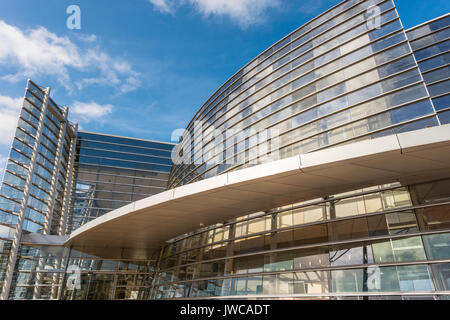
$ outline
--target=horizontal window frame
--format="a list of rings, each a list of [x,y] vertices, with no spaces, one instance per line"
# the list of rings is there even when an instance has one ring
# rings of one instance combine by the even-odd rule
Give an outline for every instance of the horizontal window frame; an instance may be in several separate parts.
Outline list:
[[[355,77],[359,76],[359,74],[348,79],[343,80],[321,89],[313,93],[307,95],[303,97],[298,101],[292,102],[282,108],[281,108],[258,120],[257,122],[264,120],[265,118],[282,111],[300,101],[322,92],[350,80]],[[400,42],[396,43],[368,56],[358,60],[352,63],[333,72],[334,73],[340,72],[344,69],[349,68],[357,63],[370,58],[378,54],[380,54],[391,49],[405,45],[408,41],[405,39]],[[354,91],[349,91],[340,95],[327,100],[303,110],[295,115],[296,116],[313,108],[329,102],[352,92]],[[297,91],[302,89],[328,76],[329,75],[324,75],[305,84],[294,90]],[[396,58],[385,63],[372,69],[374,70],[385,65],[387,65],[393,62],[404,58],[413,53],[408,53]],[[253,116],[253,112],[237,122],[231,127],[226,129],[222,129],[221,131],[222,135],[227,130],[234,127],[240,123]],[[402,34],[399,29],[380,38],[375,41],[378,41],[390,37],[390,36]],[[193,146],[195,147],[189,148],[190,152],[194,151],[194,154],[190,157],[196,159],[195,155],[201,151],[196,148],[200,142],[199,142]],[[270,104],[276,103],[277,102],[293,93],[294,91],[288,93],[271,102]],[[367,46],[369,46],[372,44],[368,44],[368,45],[355,49],[344,56],[346,56]],[[335,62],[337,60],[342,59],[342,57],[339,57],[327,63],[327,64]],[[179,176],[180,171],[176,169],[173,174]],[[381,81],[390,77],[395,76],[395,74],[378,80]],[[242,129],[243,130],[250,127],[256,123],[255,122]],[[299,76],[288,83],[295,81],[303,76]],[[355,91],[360,90],[368,86],[369,85],[353,90]],[[266,96],[261,98],[260,100],[264,99],[267,96],[273,94],[269,92]],[[202,150],[207,146],[209,142],[202,146]],[[239,114],[239,113],[230,118],[225,121],[228,121]],[[252,106],[250,105],[244,109],[240,111],[243,111]],[[216,122],[212,122],[208,127],[212,126]],[[262,110],[268,107],[269,105],[259,110],[258,111]],[[403,72],[407,72],[407,70],[397,73],[400,74]],[[287,83],[282,86],[288,85]],[[419,68],[416,66],[417,70]],[[413,69],[414,67],[410,68]]]

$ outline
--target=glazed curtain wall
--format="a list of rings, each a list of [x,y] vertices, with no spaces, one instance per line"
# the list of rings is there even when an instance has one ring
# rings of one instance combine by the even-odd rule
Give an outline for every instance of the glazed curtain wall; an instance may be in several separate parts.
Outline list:
[[[441,124],[446,124],[450,123],[450,77],[449,79],[450,69],[450,14],[447,15],[415,28],[408,30],[407,34],[424,79],[433,101],[434,106],[437,111]]]
[[[84,293],[63,291],[67,268],[74,265],[66,265],[68,254],[64,248],[33,248],[22,244],[23,234],[34,233],[49,235],[65,235],[93,219],[117,208],[165,190],[171,165],[170,156],[173,144],[81,132],[77,132],[77,126],[68,121],[68,108],[60,108],[50,97],[50,89],[42,89],[29,80],[27,87],[15,137],[13,141],[0,193],[0,282],[3,299],[73,299],[77,298],[94,299],[101,297],[109,299],[133,297],[138,298],[148,295],[151,278],[147,269],[129,274],[121,269],[105,267],[117,262],[106,262],[93,256],[93,271],[102,273],[97,277],[103,279],[104,286],[119,290],[107,293],[101,285],[96,290],[97,276],[85,275],[85,268],[81,268],[81,278],[90,288],[81,287]],[[148,266],[152,263],[149,259],[138,264]],[[96,264],[103,265],[99,270],[95,269]],[[131,279],[139,279],[134,286]],[[110,284],[104,279],[114,279]],[[86,264],[82,258],[80,264]]]
[[[69,172],[71,139],[73,138],[73,132],[70,136],[71,128],[66,128],[67,132],[63,131],[65,121],[64,112],[49,98],[44,117],[41,114],[43,106],[44,93],[30,81],[25,96],[15,136],[13,140],[9,157],[3,180],[0,197],[0,222],[6,226],[13,226],[17,224],[20,205],[24,197],[24,189],[27,183],[27,179],[30,175],[29,169],[35,146],[36,146],[36,163],[31,174],[30,195],[28,199],[24,224],[24,230],[31,232],[43,233],[46,216],[53,210],[52,228],[56,235],[61,224],[61,217],[68,172]],[[36,141],[38,127],[40,127],[40,140]],[[52,201],[52,186],[56,192],[54,201]]]
[[[85,132],[79,132],[77,138],[77,144],[75,160],[75,185],[70,210],[71,231],[75,230],[86,223],[115,209],[166,190],[168,177],[172,164],[170,155],[174,145],[160,142],[147,141]]]
[[[450,290],[450,179],[431,183],[405,187],[395,184],[384,185],[327,197],[255,214],[204,229],[175,240],[166,246],[163,252],[153,298],[193,298],[234,296],[242,298],[256,296],[311,298],[329,298],[371,295],[378,297],[385,295],[401,297],[406,294],[432,298],[445,298]]]
[[[57,105],[50,97],[50,89],[42,89],[31,81],[28,82],[21,111],[11,148],[0,192],[0,276],[3,298],[7,298],[8,292],[14,289],[14,279],[17,274],[16,268],[27,258],[21,256],[20,243],[23,233],[37,233],[49,235],[66,235],[67,219],[67,208],[70,197],[70,193],[73,169],[73,161],[74,139],[77,128],[67,120],[68,110]],[[41,283],[38,278],[37,284]]]
[[[435,112],[394,5],[392,1],[371,0],[367,1],[346,1],[310,22],[273,46],[240,71],[217,92],[200,110],[191,122],[174,153],[184,163],[173,166],[168,185],[174,187],[207,178],[224,172],[274,160],[266,155],[276,151],[278,159],[301,153],[306,153],[333,145],[377,137],[439,124]],[[263,148],[252,142],[252,135],[268,129],[276,133],[275,150]],[[373,6],[377,8],[376,14],[371,14]],[[372,27],[375,20],[380,28]],[[230,130],[235,130],[236,134],[230,134]],[[200,135],[201,139],[192,138]]]
[[[53,299],[62,300],[103,300],[148,299],[151,291],[155,261],[151,259],[143,261],[121,260],[106,260],[62,247],[35,247],[21,246],[20,251],[21,256],[27,257],[18,264],[16,272],[14,276],[12,288],[9,299],[20,300],[42,299],[47,300]],[[40,285],[36,286],[38,280]]]

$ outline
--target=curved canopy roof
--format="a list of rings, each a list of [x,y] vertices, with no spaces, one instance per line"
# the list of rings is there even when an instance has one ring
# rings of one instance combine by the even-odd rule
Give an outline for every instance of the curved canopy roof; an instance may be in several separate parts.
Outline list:
[[[294,203],[364,187],[398,181],[404,184],[417,183],[450,176],[450,124],[335,147],[297,156],[228,173],[170,190],[133,203],[111,212],[90,222],[73,232],[65,244],[81,251],[107,258],[118,258],[145,259],[157,250],[164,242],[188,232],[194,231],[200,227],[222,222],[229,219]]]

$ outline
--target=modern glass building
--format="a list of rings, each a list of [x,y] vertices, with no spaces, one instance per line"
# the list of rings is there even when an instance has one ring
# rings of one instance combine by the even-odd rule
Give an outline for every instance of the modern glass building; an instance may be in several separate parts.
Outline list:
[[[77,151],[75,157],[75,189],[71,203],[70,212],[71,231],[104,214],[118,208],[166,190],[169,173],[172,165],[171,154],[174,145],[172,144],[134,139],[84,132],[77,132]]]
[[[9,299],[36,299],[61,297],[60,284],[68,257],[69,251],[62,247],[36,246],[25,246],[27,235],[65,236],[86,223],[115,209],[165,190],[171,166],[171,152],[173,144],[78,131],[77,125],[67,121],[69,109],[58,106],[50,97],[50,90],[39,87],[30,80],[27,86],[22,108],[0,192],[0,247],[1,255],[0,284],[9,287]],[[116,261],[90,260],[80,253],[71,252],[71,258],[80,265],[89,265],[90,275],[94,271],[101,271],[101,283],[106,281],[105,271],[115,271]],[[131,269],[132,275],[125,274],[125,279],[134,278],[137,269],[148,273],[139,276],[149,278],[149,261],[123,261],[120,266],[121,270]],[[95,299],[108,297],[99,288],[101,284],[93,286],[88,296],[70,295],[74,297]],[[121,295],[125,289],[118,289],[117,295]],[[121,282],[129,283],[128,279]]]
[[[450,56],[449,52],[450,46],[449,38],[450,32],[448,28],[450,21],[450,16],[446,15],[413,28],[407,31],[407,35],[428,89],[441,123],[446,124],[450,123],[450,111],[449,113],[450,99],[449,94],[450,90],[449,71]]]
[[[255,135],[265,130],[276,135],[275,149],[281,159],[300,153],[306,153],[339,144],[374,138],[439,124],[436,114],[398,14],[392,1],[345,1],[311,21],[268,49],[237,73],[214,94],[198,112],[187,128],[187,136],[195,136],[198,127],[204,132],[210,132],[201,139],[184,139],[177,148],[183,155],[182,159],[190,165],[181,165],[172,170],[170,182],[171,187],[193,182],[219,174],[270,161],[274,158],[265,156],[270,149],[260,147]]]
[[[398,299],[405,298],[448,298],[450,263],[449,207],[448,203],[450,179],[426,184],[405,186],[395,183],[366,188],[295,204],[246,216],[204,229],[175,240],[166,246],[161,262],[154,298],[205,297],[290,297],[307,299],[352,298]],[[380,283],[370,282],[377,271],[381,272]]]
[[[71,176],[73,172],[73,163],[71,159],[75,147],[74,142],[77,127],[67,120],[68,109],[60,107],[50,98],[50,89],[42,89],[29,80],[27,87],[22,108],[4,176],[0,194],[1,250],[1,263],[0,280],[6,285],[10,286],[14,275],[14,270],[10,267],[21,261],[20,239],[23,233],[38,233],[46,235],[55,234],[65,234],[67,218],[66,209],[70,196]]]
[[[270,152],[280,152],[274,157],[282,159],[330,147],[449,123],[449,106],[448,55],[450,15],[446,15],[404,32],[393,1],[345,1],[300,28],[269,48],[236,74],[215,93],[198,112],[187,128],[186,135],[177,147],[180,157],[179,164],[172,169],[169,185],[175,187],[274,160]],[[357,298],[442,298],[449,294],[450,244],[448,202],[450,198],[449,179],[424,184],[404,185],[397,182],[358,189],[340,194],[326,194],[322,197],[240,217],[176,238],[164,248],[153,298],[206,297],[237,297]],[[382,274],[380,284],[370,287],[374,270]],[[213,127],[202,139],[194,139],[197,125],[204,133]],[[263,148],[256,137],[262,130],[267,130]]]
[[[346,0],[305,24],[266,50],[234,75],[211,96],[191,120],[177,145],[77,131],[71,123],[57,125],[53,153],[47,142],[51,138],[41,127],[52,129],[40,118],[31,131],[29,118],[20,116],[18,132],[33,132],[26,152],[23,134],[16,134],[1,193],[1,235],[3,299],[222,299],[226,298],[351,299],[448,299],[450,294],[450,146],[448,60],[449,14],[405,31],[392,0]],[[42,97],[37,104],[44,111],[49,90],[43,91],[30,82],[26,94],[37,91]],[[39,155],[54,164],[47,177],[37,171],[50,165],[39,161]],[[32,182],[34,171],[48,181],[49,187],[39,188],[39,182]],[[67,110],[56,106],[58,118],[67,120]],[[33,186],[46,193],[33,193]],[[49,207],[36,206],[38,200]]]

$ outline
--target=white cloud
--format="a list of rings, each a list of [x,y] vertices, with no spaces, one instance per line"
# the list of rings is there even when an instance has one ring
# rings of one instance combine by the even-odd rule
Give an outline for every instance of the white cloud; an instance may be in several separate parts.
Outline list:
[[[24,31],[0,20],[0,65],[17,68],[17,72],[1,76],[0,79],[7,80],[12,82],[34,77],[36,74],[54,76],[67,90],[71,91],[70,80],[70,71],[75,71],[90,75],[76,83],[79,90],[89,85],[98,85],[114,87],[122,94],[136,89],[140,86],[139,73],[133,70],[131,66],[126,62],[111,56],[97,47],[82,48],[66,37],[60,37],[43,27]],[[85,36],[81,41],[88,44],[96,41],[96,35]],[[130,78],[136,79],[131,83]]]
[[[0,145],[6,146],[10,145],[14,136],[17,125],[18,117],[20,111],[22,106],[22,102],[23,98],[12,98],[8,96],[4,96],[0,95]]]
[[[8,158],[1,155],[0,156],[0,182],[1,180],[3,175],[2,174],[6,166],[7,160]]]
[[[135,90],[140,86],[139,73],[133,70],[131,66],[126,61],[118,61],[115,59],[104,53],[99,53],[90,49],[86,54],[87,59],[93,64],[95,64],[101,72],[98,76],[86,78],[76,82],[76,84],[79,90],[91,85],[110,86],[116,87],[119,91],[119,93],[126,93]]]
[[[86,123],[93,121],[102,121],[107,115],[111,114],[113,110],[113,106],[109,104],[101,105],[97,103],[92,101],[87,103],[83,102],[75,101],[70,108],[70,113],[75,119],[79,121],[83,121]]]
[[[157,10],[163,13],[173,13],[173,4],[171,1],[165,0],[149,0],[155,7]]]
[[[95,34],[91,34],[89,35],[78,35],[77,37],[82,41],[90,43],[98,41],[97,40],[97,36]]]
[[[206,17],[211,15],[224,16],[229,16],[234,21],[244,28],[256,23],[261,23],[264,19],[264,14],[268,9],[278,7],[280,4],[279,0],[149,0],[155,7],[155,8],[163,13],[173,13],[177,7],[184,5],[191,5],[196,10]]]
[[[67,67],[79,69],[84,68],[84,63],[77,47],[69,39],[59,37],[42,27],[32,30],[27,34],[23,33],[19,28],[7,24],[3,21],[0,21],[0,42],[2,45],[0,48],[0,63],[5,64],[13,63],[18,65],[20,69],[17,74],[2,76],[7,79],[13,80],[23,75],[30,76],[41,73],[57,76],[62,82],[69,79]]]
[[[247,26],[261,21],[265,10],[272,7],[276,7],[278,5],[277,0],[188,0],[193,5],[203,14],[207,16],[212,15],[227,15],[229,16],[243,26]]]

